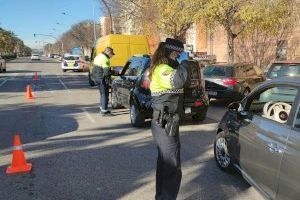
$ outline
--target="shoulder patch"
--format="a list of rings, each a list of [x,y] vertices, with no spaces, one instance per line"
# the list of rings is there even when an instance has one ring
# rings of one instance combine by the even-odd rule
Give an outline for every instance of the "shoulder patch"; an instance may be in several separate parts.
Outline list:
[[[171,74],[173,72],[171,70],[167,70],[161,74],[164,76],[167,76]]]

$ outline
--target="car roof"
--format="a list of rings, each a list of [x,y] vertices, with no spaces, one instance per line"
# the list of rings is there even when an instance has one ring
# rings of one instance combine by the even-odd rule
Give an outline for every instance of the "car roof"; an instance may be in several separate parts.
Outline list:
[[[249,65],[249,63],[216,63],[207,65],[208,66],[225,67],[235,67],[240,66]]]
[[[271,64],[300,64],[300,60],[287,60],[283,61],[276,61]]]
[[[300,76],[296,76],[292,77],[282,77],[273,79],[266,82],[266,84],[288,84],[300,86]]]

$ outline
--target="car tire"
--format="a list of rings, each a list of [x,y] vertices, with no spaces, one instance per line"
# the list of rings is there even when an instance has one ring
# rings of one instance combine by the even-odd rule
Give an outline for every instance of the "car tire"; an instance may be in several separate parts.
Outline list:
[[[88,77],[89,85],[91,86],[95,86],[96,85],[94,81],[91,79],[91,75],[89,71],[88,73]]]
[[[218,167],[227,172],[234,172],[234,166],[233,166],[231,158],[228,152],[228,148],[227,143],[225,136],[225,133],[222,131],[217,134],[214,144],[214,156]]]
[[[6,68],[2,70],[2,72],[6,72]]]
[[[120,103],[118,101],[115,89],[112,89],[111,96],[111,104],[113,109],[118,109],[122,107]]]
[[[62,71],[64,72],[68,71],[64,69]]]
[[[192,114],[192,118],[193,120],[201,122],[205,120],[207,115],[207,110],[205,110],[205,111],[197,113],[193,115]]]
[[[141,112],[140,114],[140,112],[136,106],[137,105],[132,104],[130,108],[130,117],[132,126],[137,127],[143,127],[145,123],[145,118]]]

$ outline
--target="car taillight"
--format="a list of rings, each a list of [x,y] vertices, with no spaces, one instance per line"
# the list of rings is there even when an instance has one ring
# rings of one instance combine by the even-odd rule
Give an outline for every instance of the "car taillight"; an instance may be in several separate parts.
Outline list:
[[[224,79],[223,82],[223,84],[229,86],[233,86],[237,84],[237,80],[228,78],[229,79]]]
[[[199,107],[203,105],[203,102],[201,101],[196,101],[194,104],[195,107]]]
[[[150,81],[147,79],[143,79],[141,83],[141,87],[145,89],[149,89],[150,87]]]
[[[65,60],[64,62],[64,66],[68,66],[67,62]]]

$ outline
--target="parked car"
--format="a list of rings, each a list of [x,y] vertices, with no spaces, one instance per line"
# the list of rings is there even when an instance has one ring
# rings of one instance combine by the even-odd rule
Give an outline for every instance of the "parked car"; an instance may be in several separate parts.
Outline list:
[[[2,59],[1,55],[0,57],[0,73],[5,72],[6,72],[6,63],[5,59]]]
[[[298,61],[279,61],[272,63],[267,72],[266,77],[269,80],[276,78],[288,76],[292,77],[295,76],[300,76],[300,60]]]
[[[130,109],[130,114],[131,124],[134,126],[140,127],[144,125],[145,119],[148,119],[152,117],[152,110],[151,106],[152,102],[151,93],[150,88],[149,90],[150,82],[148,76],[148,69],[150,65],[150,57],[146,55],[142,56],[134,56],[127,62],[122,71],[120,76],[115,79],[112,83],[112,93],[111,91],[112,107],[114,108],[118,108],[123,106]],[[190,61],[193,69],[191,73],[192,81],[191,85],[187,88],[185,88],[184,104],[185,114],[191,116],[196,120],[201,121],[205,119],[208,106],[209,102],[204,90],[204,82],[201,76],[200,67],[196,61]]]
[[[80,61],[80,57],[77,55],[73,55],[67,54],[69,55],[64,55],[64,58],[62,62],[61,61],[61,65],[63,72],[66,72],[67,70],[78,71],[83,69]]]
[[[241,172],[242,176],[263,195],[266,199],[285,199],[290,200],[295,199],[299,199],[300,195],[299,185],[300,187],[300,116],[300,77],[284,77],[268,81],[258,87],[239,103],[236,102],[229,105],[229,109],[223,117],[218,126],[217,133],[214,145],[214,153],[216,162],[219,167],[226,171],[232,171],[234,168]]]
[[[39,54],[32,54],[31,56],[31,60],[40,60],[40,58]]]
[[[265,80],[263,73],[259,68],[249,64],[240,64],[242,63],[230,64],[225,63],[223,64],[217,64],[209,65],[204,68],[204,72],[206,91],[210,99],[211,98],[230,100],[241,100],[245,96],[249,94],[254,88]]]

